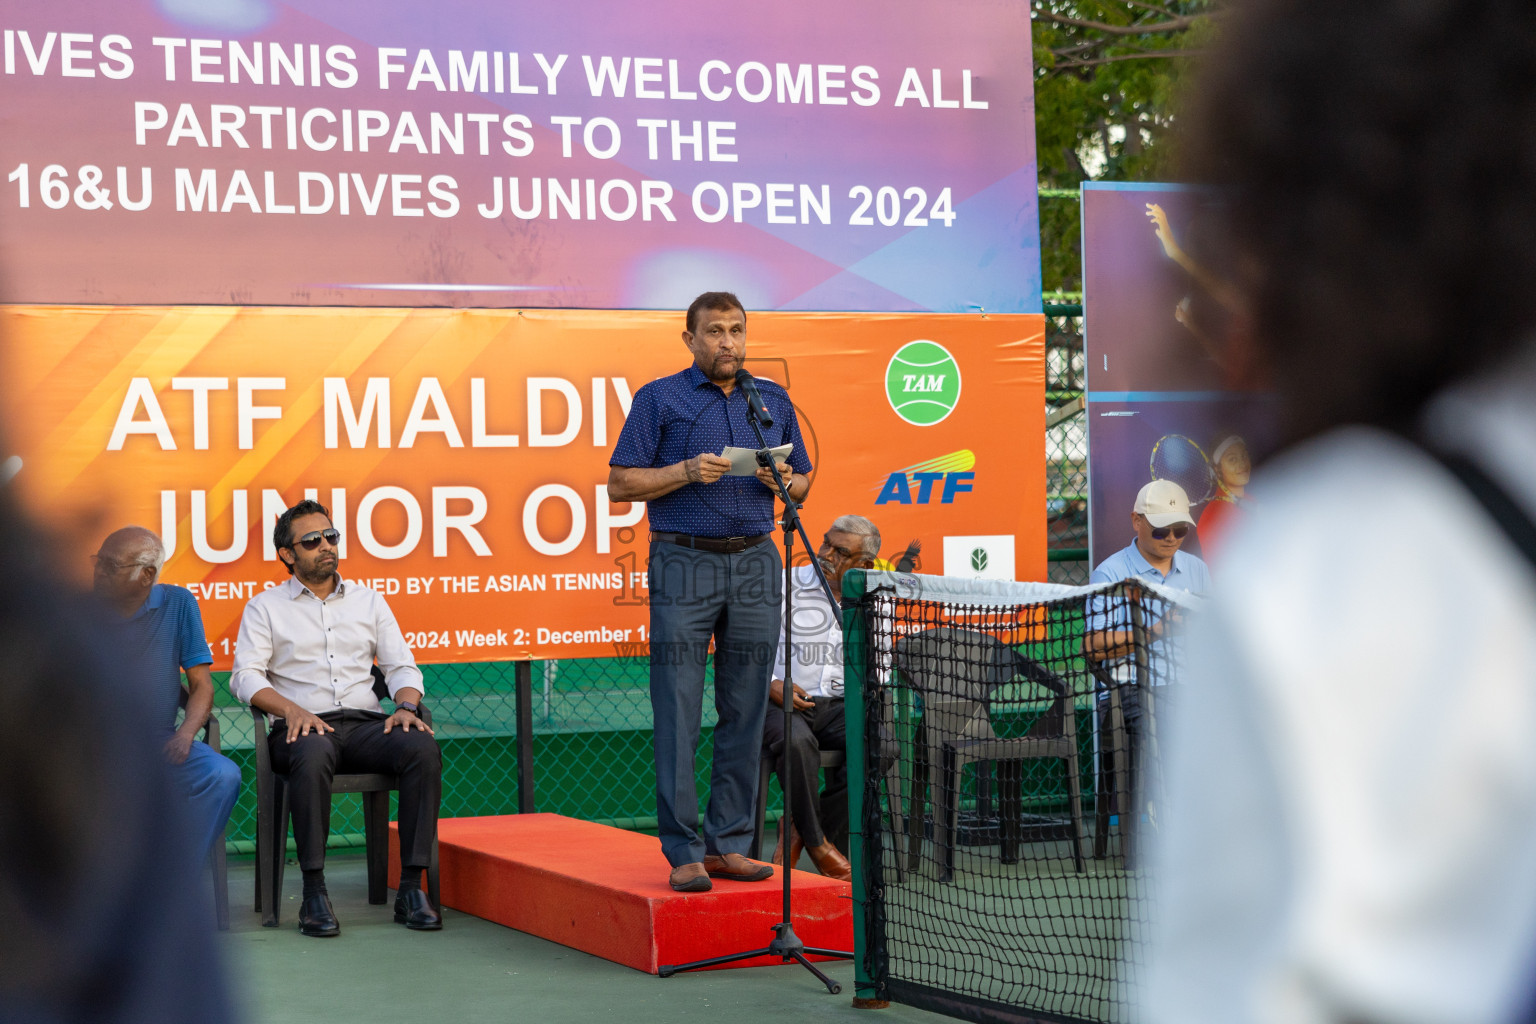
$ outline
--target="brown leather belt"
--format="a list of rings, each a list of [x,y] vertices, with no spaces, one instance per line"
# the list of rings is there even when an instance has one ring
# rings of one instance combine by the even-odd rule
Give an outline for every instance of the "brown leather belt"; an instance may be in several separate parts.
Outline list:
[[[651,535],[653,539],[681,546],[714,553],[737,553],[753,547],[769,539],[771,533],[747,537],[733,537],[723,538],[699,537],[677,533],[653,532]]]

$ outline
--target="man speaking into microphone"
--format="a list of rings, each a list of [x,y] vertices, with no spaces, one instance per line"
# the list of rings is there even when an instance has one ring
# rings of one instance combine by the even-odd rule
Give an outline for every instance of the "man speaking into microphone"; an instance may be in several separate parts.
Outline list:
[[[651,538],[648,573],[650,601],[650,690],[653,710],[659,832],[674,891],[709,891],[711,877],[757,882],[772,876],[772,868],[745,858],[752,838],[763,720],[780,621],[782,566],[774,541],[776,491],[771,469],[759,466],[754,476],[730,476],[731,462],[721,454],[727,446],[756,449],[760,446],[749,417],[757,405],[773,423],[762,428],[767,447],[794,446],[778,467],[796,502],[808,494],[810,466],[792,403],[783,388],[767,380],[755,381],[745,372],[746,314],[735,294],[706,291],[690,305],[682,338],[694,361],[683,371],[648,383],[638,390],[610,461],[608,496],[613,501],[647,501]],[[714,752],[709,800],[700,834],[694,760],[700,737],[703,689],[711,637],[716,647]]]

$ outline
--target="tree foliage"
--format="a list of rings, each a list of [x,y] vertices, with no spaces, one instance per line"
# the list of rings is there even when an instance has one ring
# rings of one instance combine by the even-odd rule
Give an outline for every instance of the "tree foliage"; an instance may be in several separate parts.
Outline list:
[[[1031,0],[1038,164],[1042,188],[1074,188],[1083,180],[1169,181],[1173,162],[1172,134],[1179,89],[1190,61],[1206,44],[1220,16],[1214,0]],[[1046,199],[1041,210],[1045,289],[1080,289],[1078,208],[1071,199]]]

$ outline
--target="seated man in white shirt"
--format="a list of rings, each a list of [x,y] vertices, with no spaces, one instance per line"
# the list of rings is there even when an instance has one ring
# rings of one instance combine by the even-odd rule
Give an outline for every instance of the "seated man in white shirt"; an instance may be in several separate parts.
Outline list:
[[[292,578],[250,600],[243,613],[230,685],[235,697],[275,718],[268,740],[274,770],[287,776],[294,833],[304,885],[299,928],[304,935],[327,937],[340,933],[325,887],[323,869],[330,819],[332,779],[337,772],[387,773],[398,776],[401,865],[394,920],[414,930],[438,930],[442,919],[421,887],[421,875],[429,863],[441,796],[441,755],[431,729],[416,714],[422,695],[422,675],[384,598],[369,588],[343,580],[338,571],[340,538],[324,505],[308,499],[287,510],[276,521],[273,544]],[[373,690],[372,667],[377,660],[397,710],[385,716]]]
[[[840,848],[846,847],[849,824],[846,768],[828,769],[825,790],[816,794],[821,750],[845,750],[843,647],[840,609],[830,607],[812,566],[806,565],[794,569],[792,637],[794,652],[791,675],[793,699],[790,804],[795,829],[788,864],[794,866],[804,845],[821,874],[844,880],[851,879],[851,868]],[[880,532],[868,518],[847,514],[834,521],[816,555],[835,593],[840,594],[841,579],[847,568],[871,568],[880,547]],[[773,705],[765,716],[764,751],[773,758],[777,772],[784,746],[783,701],[787,659],[781,631],[769,693]],[[783,827],[773,863],[783,863]]]

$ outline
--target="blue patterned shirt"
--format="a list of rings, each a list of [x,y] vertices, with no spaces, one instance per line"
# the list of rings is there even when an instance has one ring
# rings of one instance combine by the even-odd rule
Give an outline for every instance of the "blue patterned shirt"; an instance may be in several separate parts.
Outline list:
[[[144,678],[153,681],[152,712],[156,723],[168,729],[174,728],[180,701],[182,670],[213,662],[195,596],[183,587],[156,583],[145,602],[134,615],[124,620],[108,612],[109,629],[105,645],[119,657],[138,660]]]
[[[728,396],[694,364],[680,372],[645,384],[636,393],[609,465],[633,468],[662,468],[706,452],[719,455],[725,446],[758,448],[757,439],[748,420],[749,404],[739,386]],[[707,537],[755,536],[771,532],[775,525],[775,498],[756,477],[724,477],[712,484],[690,483],[647,504],[651,530]],[[805,475],[812,469],[792,403],[783,387],[763,378],[755,378],[764,403],[774,420],[774,426],[763,430],[768,447],[791,443],[794,447],[787,461],[794,472]]]

